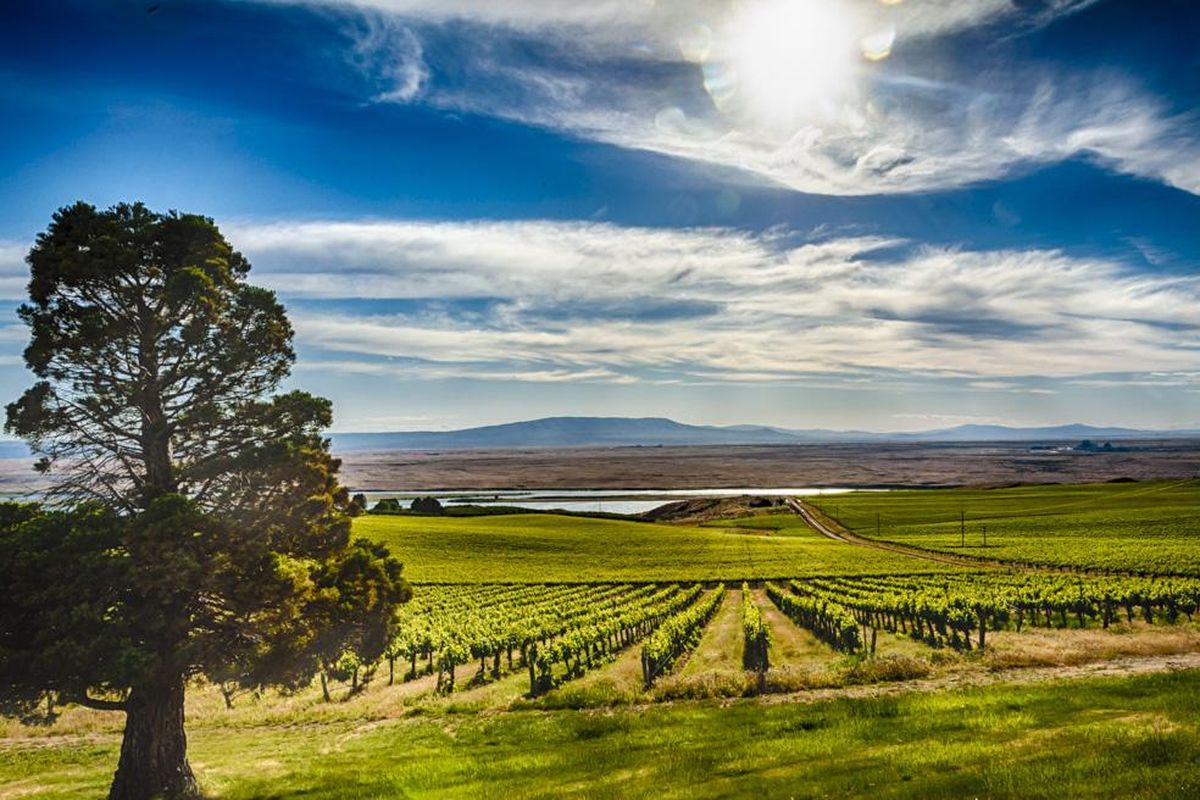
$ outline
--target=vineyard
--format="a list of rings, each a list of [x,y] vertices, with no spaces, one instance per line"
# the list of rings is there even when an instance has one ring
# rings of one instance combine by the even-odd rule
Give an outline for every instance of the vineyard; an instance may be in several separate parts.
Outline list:
[[[400,634],[385,655],[388,685],[429,677],[435,694],[447,694],[517,675],[524,676],[521,691],[527,698],[540,696],[607,665],[626,651],[637,653],[642,687],[648,689],[684,664],[727,597],[726,586],[679,583],[423,585],[403,613]],[[832,662],[839,658],[872,659],[881,635],[901,637],[928,651],[986,652],[989,634],[1036,630],[1105,630],[1114,625],[1169,626],[1190,623],[1200,614],[1200,579],[1097,576],[992,571],[980,573],[830,576],[763,582],[761,596],[795,626],[822,644]],[[742,633],[737,657],[760,691],[772,665],[767,657],[773,636],[789,633],[771,629],[750,585],[742,582],[737,618]],[[375,675],[382,664],[358,665],[364,675]]]
[[[649,637],[644,649],[648,662],[647,683],[687,649],[690,635],[699,629],[721,599],[721,592],[705,592],[699,585],[617,584],[575,585],[509,584],[426,587],[405,609],[401,620],[401,634],[387,650],[389,683],[395,683],[397,660],[406,666],[402,680],[436,674],[436,692],[454,692],[461,668],[478,662],[478,668],[468,683],[477,685],[521,669],[527,673],[529,694],[537,696],[610,660],[616,652]]]
[[[810,503],[849,531],[929,548],[1039,565],[1126,569],[1127,576],[1036,571],[977,571],[820,537],[794,514],[771,513],[718,521],[702,527],[522,514],[472,519],[375,517],[356,520],[357,531],[386,542],[404,556],[415,578],[427,581],[402,613],[401,634],[385,652],[388,684],[428,678],[436,695],[521,676],[521,694],[536,699],[623,658],[636,659],[638,682],[628,692],[647,691],[682,670],[730,595],[739,608],[719,618],[738,627],[715,637],[745,671],[754,692],[768,689],[768,676],[796,665],[771,663],[773,644],[808,637],[807,653],[825,653],[824,662],[871,659],[900,652],[922,660],[937,652],[986,654],[997,633],[1104,630],[1116,625],[1160,628],[1193,622],[1200,602],[1200,548],[1200,482],[1018,487],[1012,489],[868,492],[812,497]],[[356,665],[352,659],[329,666],[329,678],[371,678],[384,664]]]
[[[768,592],[779,607],[841,651],[874,653],[877,630],[901,633],[930,646],[985,650],[988,631],[1042,627],[1063,629],[1097,627],[1108,629],[1115,621],[1140,619],[1149,624],[1174,624],[1185,618],[1190,623],[1200,610],[1200,580],[1185,578],[1088,577],[1045,574],[1010,574],[986,573],[933,576],[834,578],[793,581],[785,588],[769,584]]]

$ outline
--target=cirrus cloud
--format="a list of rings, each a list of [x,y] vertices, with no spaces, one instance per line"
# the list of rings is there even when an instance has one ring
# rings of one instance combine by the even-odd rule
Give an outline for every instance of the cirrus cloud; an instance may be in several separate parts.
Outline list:
[[[650,229],[581,222],[374,222],[251,223],[225,227],[256,264],[257,278],[290,298],[301,343],[320,351],[419,374],[538,380],[747,382],[897,375],[940,376],[976,380],[981,390],[1030,375],[1069,380],[1114,373],[1180,373],[1200,369],[1200,276],[1148,275],[1109,260],[1074,257],[1056,250],[971,251],[921,246],[895,239],[852,237],[805,241],[793,231],[748,232],[725,229]]]
[[[923,191],[959,187],[1070,158],[1088,158],[1115,171],[1159,181],[1200,194],[1200,146],[1195,115],[1174,110],[1121,71],[1076,69],[1017,58],[1004,45],[1006,37],[1044,26],[1092,5],[1092,0],[1052,0],[1024,10],[1008,0],[887,4],[809,0],[819,17],[837,16],[832,32],[846,40],[828,56],[839,63],[836,79],[800,74],[789,80],[769,77],[767,88],[744,61],[739,14],[780,0],[752,0],[746,4],[606,0],[596,3],[540,2],[493,3],[417,0],[271,0],[349,14],[353,57],[378,89],[368,102],[419,103],[452,112],[491,116],[610,144],[738,170],[762,180],[812,194],[855,195]],[[887,41],[873,61],[861,58],[859,42]],[[963,35],[977,36],[977,47],[942,47]],[[433,55],[422,48],[424,38],[440,43]],[[842,49],[855,52],[844,64]]]

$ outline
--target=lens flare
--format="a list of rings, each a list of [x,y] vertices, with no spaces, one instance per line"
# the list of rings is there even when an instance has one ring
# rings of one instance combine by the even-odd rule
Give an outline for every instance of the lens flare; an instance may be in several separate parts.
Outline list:
[[[895,29],[889,28],[864,37],[861,42],[863,56],[870,61],[880,61],[888,57],[891,53],[895,38]]]
[[[724,62],[711,62],[705,64],[702,69],[704,86],[717,108],[724,111],[730,110],[737,93],[738,83],[736,71],[731,64]]]

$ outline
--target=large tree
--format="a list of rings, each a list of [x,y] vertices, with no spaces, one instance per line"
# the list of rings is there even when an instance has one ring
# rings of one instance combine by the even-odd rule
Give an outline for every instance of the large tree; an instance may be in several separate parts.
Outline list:
[[[7,429],[28,441],[53,484],[45,507],[0,506],[0,693],[9,711],[29,712],[62,700],[127,714],[120,758],[110,797],[116,800],[199,795],[186,755],[183,691],[193,676],[237,676],[243,684],[298,686],[310,681],[318,665],[348,650],[368,661],[378,657],[394,633],[396,607],[411,596],[399,564],[378,546],[350,539],[349,501],[322,433],[331,423],[330,402],[301,392],[275,394],[293,362],[292,329],[274,294],[246,283],[250,266],[208,218],[122,204],[103,211],[83,203],[59,210],[29,253],[29,302],[19,310],[32,335],[24,360],[39,380],[8,408]]]

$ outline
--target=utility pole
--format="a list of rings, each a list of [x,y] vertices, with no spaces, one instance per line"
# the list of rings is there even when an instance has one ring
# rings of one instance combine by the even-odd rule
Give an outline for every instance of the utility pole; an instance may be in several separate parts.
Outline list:
[[[965,510],[960,510],[960,546],[965,548]]]
[[[877,511],[876,516],[876,533],[877,539],[880,535],[880,515]]]
[[[986,549],[987,544],[986,535],[986,524],[984,524],[983,527],[983,545]]]

